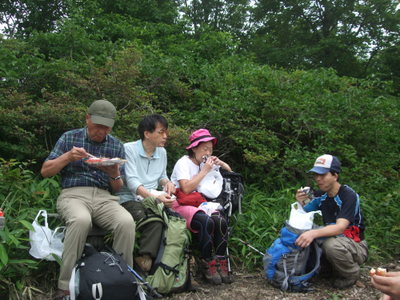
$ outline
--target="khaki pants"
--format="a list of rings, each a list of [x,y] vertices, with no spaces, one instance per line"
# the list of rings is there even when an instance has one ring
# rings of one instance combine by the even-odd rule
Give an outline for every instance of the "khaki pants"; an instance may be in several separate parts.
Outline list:
[[[358,243],[351,239],[347,237],[341,236],[336,237],[330,237],[324,240],[322,245],[323,253],[328,261],[335,271],[340,277],[354,279],[358,278],[360,274],[360,265],[364,263],[368,257],[368,248],[367,243],[365,240]]]
[[[92,226],[92,221],[102,228],[113,232],[113,247],[117,253],[122,253],[122,256],[128,265],[132,266],[133,262],[132,254],[134,245],[135,233],[135,223],[132,217],[118,202],[118,197],[111,195],[108,191],[93,187],[75,187],[71,188],[63,189],[57,201],[57,209],[59,213],[65,221],[67,226],[64,242],[64,248],[58,284],[58,288],[67,291],[72,270],[77,260],[81,257],[87,236]]]
[[[146,254],[150,255],[153,259],[156,258],[160,245],[163,228],[163,223],[155,221],[146,224],[142,226],[139,231],[141,233],[140,236],[139,249],[138,254],[141,255]],[[144,206],[142,202],[136,201],[129,201],[121,204],[128,212],[130,212],[135,222],[137,222],[145,217],[149,214],[153,214],[152,212],[148,212]]]

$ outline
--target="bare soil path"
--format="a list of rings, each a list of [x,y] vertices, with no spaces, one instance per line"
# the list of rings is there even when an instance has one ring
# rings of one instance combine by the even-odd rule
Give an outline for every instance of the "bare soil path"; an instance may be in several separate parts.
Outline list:
[[[262,271],[251,273],[234,272],[235,280],[234,284],[224,284],[219,286],[215,286],[204,283],[200,278],[194,277],[200,286],[199,290],[195,292],[191,292],[176,294],[166,298],[170,300],[201,300],[205,299],[216,300],[234,300],[249,299],[253,300],[270,299],[288,300],[290,299],[297,300],[301,299],[336,300],[340,299],[353,300],[360,300],[379,299],[381,294],[371,284],[369,274],[369,267],[363,267],[360,280],[353,287],[343,290],[334,289],[329,280],[316,278],[312,280],[312,285],[313,291],[306,293],[295,293],[283,292],[270,285],[263,276]],[[392,264],[390,269],[400,269],[399,267]]]

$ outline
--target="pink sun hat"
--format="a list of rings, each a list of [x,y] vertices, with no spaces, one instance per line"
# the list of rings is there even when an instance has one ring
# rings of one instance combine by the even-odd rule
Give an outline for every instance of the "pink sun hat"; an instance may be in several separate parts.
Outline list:
[[[211,136],[210,132],[206,129],[198,129],[191,134],[189,138],[190,144],[186,149],[188,150],[197,146],[198,146],[198,144],[202,142],[213,141],[213,145],[216,146],[214,145],[218,142],[217,141],[216,137]]]

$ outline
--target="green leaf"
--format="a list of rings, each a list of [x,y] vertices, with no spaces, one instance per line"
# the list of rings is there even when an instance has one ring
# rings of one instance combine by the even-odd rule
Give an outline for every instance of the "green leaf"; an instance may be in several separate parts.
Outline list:
[[[33,231],[34,229],[31,222],[29,222],[25,220],[19,220],[20,223],[24,225],[24,227],[28,229],[29,231]]]
[[[0,244],[0,259],[1,263],[5,266],[7,265],[9,257],[8,256],[6,249],[3,244]]]

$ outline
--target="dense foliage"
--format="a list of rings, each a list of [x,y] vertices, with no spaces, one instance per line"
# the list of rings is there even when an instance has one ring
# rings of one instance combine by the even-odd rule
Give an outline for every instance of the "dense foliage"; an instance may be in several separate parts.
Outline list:
[[[244,263],[247,267],[260,267],[261,257],[239,242],[239,237],[263,251],[271,242],[287,217],[296,187],[314,184],[306,172],[318,154],[333,153],[343,161],[343,172],[339,180],[352,186],[362,196],[362,206],[367,219],[367,237],[371,251],[371,259],[389,259],[399,255],[400,231],[398,222],[400,189],[399,178],[399,135],[400,117],[399,12],[395,10],[395,1],[383,0],[357,1],[164,1],[103,1],[99,0],[77,1],[5,1],[0,12],[5,34],[0,41],[0,205],[7,217],[7,226],[0,234],[0,294],[14,295],[38,292],[33,278],[50,265],[52,285],[58,263],[38,262],[29,258],[27,233],[33,218],[41,207],[55,212],[55,200],[59,191],[57,178],[43,180],[38,174],[38,170],[59,136],[66,130],[82,127],[87,106],[95,99],[106,98],[115,104],[118,110],[118,120],[112,133],[124,142],[139,138],[135,128],[143,115],[156,112],[164,114],[170,122],[170,137],[167,147],[170,173],[176,160],[184,153],[190,131],[202,127],[208,128],[219,140],[215,153],[244,175],[246,183],[244,214],[237,216],[231,247],[233,257],[247,257]]]

